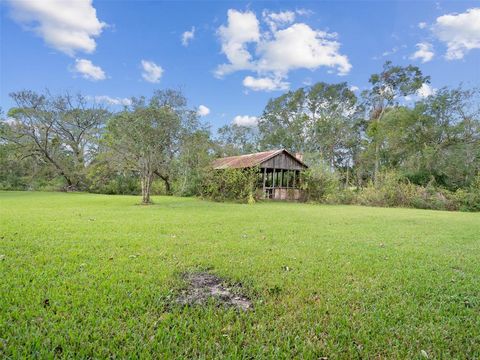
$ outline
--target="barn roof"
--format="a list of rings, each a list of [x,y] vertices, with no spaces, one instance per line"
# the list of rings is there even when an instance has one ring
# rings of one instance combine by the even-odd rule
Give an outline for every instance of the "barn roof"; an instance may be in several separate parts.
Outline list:
[[[212,166],[216,169],[237,168],[248,168],[257,166],[270,159],[284,152],[293,158],[306,168],[308,166],[285,149],[278,149],[269,151],[255,153],[243,155],[226,157],[217,159],[213,162]]]

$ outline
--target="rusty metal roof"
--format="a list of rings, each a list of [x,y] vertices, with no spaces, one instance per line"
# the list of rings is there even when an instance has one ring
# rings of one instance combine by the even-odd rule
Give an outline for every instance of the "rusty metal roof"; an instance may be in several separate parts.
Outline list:
[[[237,156],[233,156],[221,158],[214,160],[212,165],[215,169],[238,168],[247,168],[257,166],[275,156],[283,152],[285,152],[294,158],[306,167],[304,163],[286,150],[284,149],[279,149],[275,150]]]

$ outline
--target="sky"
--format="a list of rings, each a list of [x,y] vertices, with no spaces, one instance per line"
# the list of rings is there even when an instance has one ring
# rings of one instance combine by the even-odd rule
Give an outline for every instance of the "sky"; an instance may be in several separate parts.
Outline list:
[[[386,59],[400,65],[412,64],[420,67],[424,74],[431,76],[431,84],[424,85],[417,97],[427,96],[443,86],[456,86],[463,82],[465,87],[480,86],[480,1],[294,1],[172,1],[8,0],[0,2],[0,106],[5,112],[14,105],[9,96],[11,92],[27,89],[42,91],[48,88],[53,93],[80,92],[93,101],[104,103],[113,110],[120,110],[132,96],[150,96],[155,89],[173,88],[182,90],[201,118],[215,129],[226,124],[253,126],[269,100],[286,92],[321,81],[330,83],[347,82],[356,93],[368,88],[369,75],[380,72]]]

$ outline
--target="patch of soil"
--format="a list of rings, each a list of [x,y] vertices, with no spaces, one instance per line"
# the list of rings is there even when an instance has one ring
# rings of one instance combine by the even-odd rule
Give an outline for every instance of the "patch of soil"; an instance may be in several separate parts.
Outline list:
[[[234,307],[245,311],[252,309],[252,304],[250,300],[240,292],[241,288],[239,285],[228,287],[225,281],[217,276],[206,272],[197,272],[195,273],[185,273],[184,278],[189,284],[188,288],[182,291],[180,295],[177,299],[177,303],[184,305],[205,305],[210,299],[214,299],[220,304],[229,307]]]

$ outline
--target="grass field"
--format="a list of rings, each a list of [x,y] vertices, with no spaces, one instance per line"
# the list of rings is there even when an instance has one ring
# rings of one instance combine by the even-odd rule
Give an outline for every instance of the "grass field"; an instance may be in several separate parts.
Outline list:
[[[285,203],[261,203],[253,205],[221,204],[187,198],[155,197],[153,206],[139,206],[139,197],[54,193],[0,192],[0,357],[22,358],[26,357],[125,358],[321,358],[480,358],[480,214],[341,206],[325,206]],[[182,272],[207,270],[232,282],[241,282],[244,291],[253,302],[254,309],[250,311],[219,307],[213,302],[205,306],[179,306],[174,300],[183,285]]]

